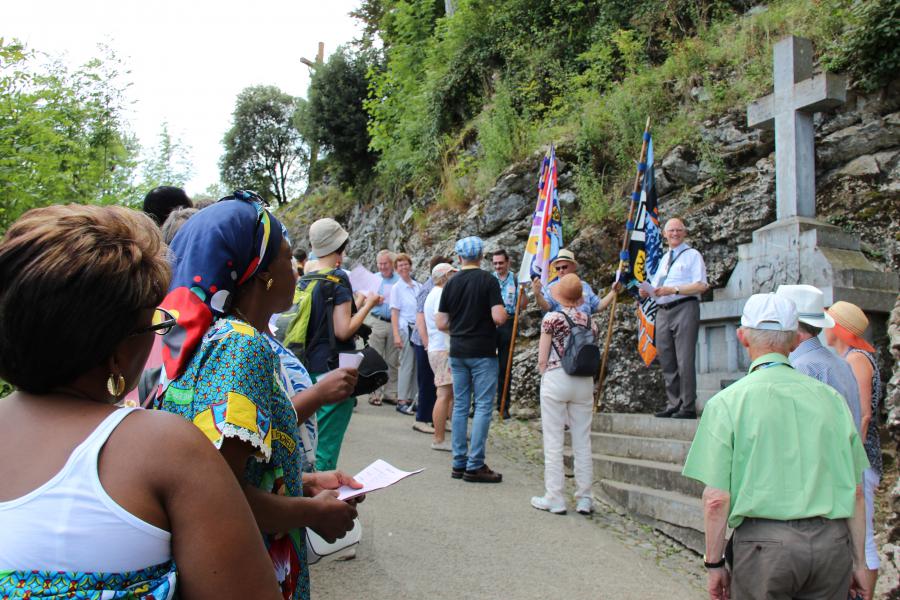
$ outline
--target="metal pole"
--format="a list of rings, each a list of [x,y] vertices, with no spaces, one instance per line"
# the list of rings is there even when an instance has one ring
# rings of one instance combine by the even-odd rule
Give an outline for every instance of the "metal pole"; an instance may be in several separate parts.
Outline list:
[[[598,412],[600,404],[600,399],[604,391],[607,361],[616,314],[617,295],[615,295],[610,306],[610,313],[608,327],[603,354],[600,367],[597,400],[594,405],[594,413]],[[621,273],[625,263],[620,255],[627,250],[631,231],[626,227],[622,242],[617,272],[617,280]],[[634,180],[633,193],[640,193],[644,171],[638,169]],[[648,146],[648,141],[645,134],[642,143],[639,164],[645,162]],[[632,200],[630,204],[629,212],[626,223],[632,220],[637,203]],[[648,115],[644,133],[649,133],[651,120]]]

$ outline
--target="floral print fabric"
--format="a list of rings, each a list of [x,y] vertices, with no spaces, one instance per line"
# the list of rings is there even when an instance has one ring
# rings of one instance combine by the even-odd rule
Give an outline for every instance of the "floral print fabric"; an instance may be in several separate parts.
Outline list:
[[[279,374],[281,383],[290,399],[313,385],[311,378],[307,370],[295,354],[286,348],[273,336],[265,335],[279,362]],[[300,432],[302,467],[303,472],[315,472],[315,456],[318,439],[318,431],[316,413],[315,412],[300,426]]]
[[[38,571],[0,571],[0,600],[25,599],[43,600],[56,599],[97,600],[174,600],[176,589],[176,568],[172,561],[137,571],[121,573],[93,573]]]
[[[279,362],[266,337],[244,322],[231,318],[224,318],[215,322],[203,338],[197,351],[182,376],[171,382],[158,404],[159,408],[182,416],[192,421],[219,449],[225,438],[233,437],[249,443],[256,450],[255,458],[248,461],[245,476],[247,482],[267,492],[294,497],[302,496],[301,459],[303,449],[297,415],[282,384]],[[286,600],[309,599],[309,581],[304,532],[302,528],[282,534],[263,536]]]

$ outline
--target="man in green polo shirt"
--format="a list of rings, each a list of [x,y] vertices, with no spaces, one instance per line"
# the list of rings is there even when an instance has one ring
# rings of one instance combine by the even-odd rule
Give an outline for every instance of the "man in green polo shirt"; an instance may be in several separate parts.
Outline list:
[[[846,600],[850,589],[869,600],[872,591],[866,588],[864,548],[864,505],[858,488],[868,461],[845,401],[834,389],[792,369],[786,357],[796,345],[797,312],[792,300],[772,294],[758,294],[747,299],[737,336],[752,360],[749,374],[713,397],[706,405],[682,473],[707,485],[703,494],[709,597],[714,598],[808,598]],[[732,573],[724,568],[726,524],[734,529]]]

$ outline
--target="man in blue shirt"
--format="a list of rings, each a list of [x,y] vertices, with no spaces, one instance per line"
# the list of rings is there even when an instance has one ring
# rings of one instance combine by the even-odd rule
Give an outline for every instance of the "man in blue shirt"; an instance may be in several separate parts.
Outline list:
[[[507,315],[507,321],[497,328],[497,339],[498,361],[499,368],[497,394],[497,411],[501,410],[503,391],[507,384],[506,376],[510,348],[512,341],[512,332],[516,302],[519,297],[518,285],[515,273],[511,271],[509,255],[505,249],[499,249],[492,253],[493,274],[499,283],[501,295]],[[503,420],[510,418],[509,408],[508,400],[502,416]],[[523,299],[527,302],[527,298],[522,294]]]
[[[799,345],[789,355],[790,363],[796,370],[832,387],[841,394],[847,404],[857,429],[861,428],[861,412],[858,385],[849,363],[822,345],[818,338],[821,329],[834,327],[834,319],[824,311],[824,302],[823,293],[818,289],[809,285],[780,285],[775,294],[792,300],[797,307],[799,316],[798,335]]]
[[[539,279],[535,279],[531,282],[536,301],[542,312],[559,311],[561,307],[550,293],[550,289],[565,275],[577,272],[578,265],[574,253],[567,249],[560,249],[556,258],[551,262],[558,274],[558,278],[544,288]],[[596,295],[588,283],[582,280],[583,295],[584,301],[578,310],[588,315],[600,312],[611,302],[615,292],[611,290],[602,300]]]
[[[374,405],[379,405],[384,401],[395,405],[397,401],[397,392],[399,353],[394,343],[391,325],[390,293],[393,285],[401,280],[393,270],[394,254],[388,250],[384,249],[377,254],[376,265],[382,280],[378,290],[374,290],[385,299],[383,303],[373,309],[364,321],[372,330],[369,340],[369,345],[381,354],[388,365],[389,371],[389,380],[384,386],[371,395],[369,402]]]

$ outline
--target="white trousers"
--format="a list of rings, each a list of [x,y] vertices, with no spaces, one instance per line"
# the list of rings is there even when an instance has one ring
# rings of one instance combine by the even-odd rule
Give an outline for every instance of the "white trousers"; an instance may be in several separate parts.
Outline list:
[[[865,549],[867,568],[871,570],[878,570],[880,567],[880,560],[877,545],[874,538],[873,517],[874,519],[874,499],[877,488],[880,482],[880,477],[874,469],[870,468],[864,471],[863,487],[866,512],[866,528]]]
[[[545,472],[545,496],[553,505],[564,504],[564,476],[563,453],[565,424],[569,425],[573,451],[576,489],[575,499],[592,496],[593,470],[590,433],[592,420],[593,378],[569,376],[561,367],[544,372],[541,380],[540,393]]]

